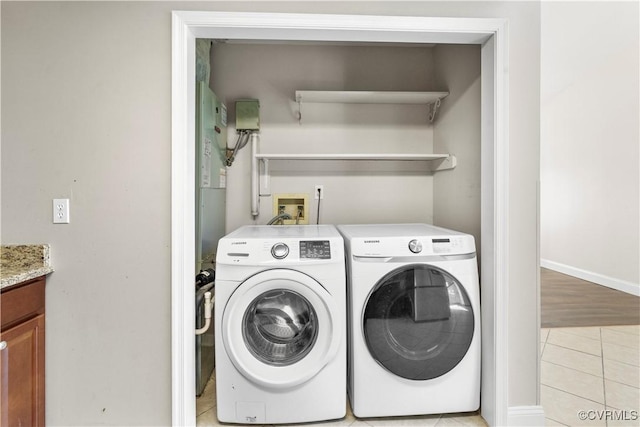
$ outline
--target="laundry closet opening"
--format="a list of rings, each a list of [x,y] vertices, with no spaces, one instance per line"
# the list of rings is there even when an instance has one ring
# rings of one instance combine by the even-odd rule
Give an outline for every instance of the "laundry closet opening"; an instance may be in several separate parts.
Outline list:
[[[246,224],[266,224],[278,211],[273,198],[281,194],[302,194],[308,196],[308,223],[346,224],[351,223],[429,223],[473,234],[480,248],[480,82],[480,45],[381,43],[274,42],[243,40],[211,40],[209,86],[227,106],[227,144],[232,147],[236,141],[235,101],[249,98],[259,100],[260,123],[258,153],[297,155],[310,158],[317,155],[337,156],[333,159],[316,160],[300,159],[268,160],[268,177],[263,176],[258,215],[253,215],[250,207],[252,154],[248,146],[236,154],[233,165],[226,170],[226,233]],[[358,94],[400,92],[420,94],[425,92],[446,93],[436,101],[381,101],[374,96],[354,103],[337,98],[322,102],[308,101],[304,90],[325,93],[354,92]],[[456,156],[456,168],[434,171],[433,160],[344,160],[339,156],[428,155],[436,153]],[[315,188],[322,185],[322,199],[316,199]]]
[[[431,90],[445,89],[450,94],[443,99],[432,125],[426,108],[424,121],[417,122],[412,106],[335,103],[320,105],[303,101],[301,118],[295,91],[313,89],[297,86],[313,82],[318,91],[348,91],[347,82],[360,85],[367,82],[390,85],[375,87],[374,92],[397,90],[393,77],[386,81],[360,73],[357,64],[349,76],[346,58],[340,71],[332,71],[334,77],[288,72],[298,68],[273,55],[257,68],[280,64],[280,75],[272,74],[270,79],[242,80],[243,90],[236,95],[222,92],[232,88],[229,82],[216,83],[217,68],[225,66],[213,48],[212,88],[229,104],[235,95],[261,100],[260,159],[242,152],[226,178],[227,194],[235,194],[227,202],[226,232],[238,225],[269,221],[268,194],[274,194],[291,181],[324,186],[320,223],[373,222],[400,212],[402,216],[468,232],[476,237],[481,258],[482,316],[482,371],[481,412],[489,424],[505,425],[508,417],[508,292],[507,284],[509,259],[508,220],[508,73],[507,25],[504,19],[464,18],[417,18],[413,17],[182,11],[173,13],[172,102],[172,411],[175,425],[195,423],[193,301],[195,160],[195,38],[226,41],[226,48],[277,48],[293,51],[301,43],[305,49],[390,49],[389,55],[402,55],[411,50],[424,50],[425,66],[434,73],[414,82]],[[389,130],[403,122],[404,131],[426,134],[421,153],[440,153],[435,161],[414,160],[394,163],[399,156]],[[254,211],[250,174],[247,162],[262,164],[267,144],[284,149],[269,159],[268,181],[260,181],[260,206]],[[336,161],[338,153],[355,153],[347,147],[355,132],[374,136],[364,145],[386,161]],[[314,135],[313,152],[334,160],[293,161],[283,150],[295,147],[296,157],[312,158],[308,135]],[[377,60],[369,67],[393,74]],[[475,73],[468,77],[466,59],[474,63]],[[405,179],[414,182],[388,186],[389,181]],[[472,93],[476,93],[474,103],[460,102]],[[313,132],[297,133],[310,124],[316,127]],[[398,61],[404,77],[408,71],[403,61]],[[454,76],[460,77],[458,90],[454,81],[445,80]],[[275,109],[264,110],[273,96]],[[286,71],[293,84],[280,76]],[[469,58],[455,52],[469,50]],[[474,135],[470,139],[461,137],[466,131]],[[474,173],[460,168],[475,166]],[[266,92],[254,94],[255,86]],[[436,60],[440,53],[449,60]],[[358,153],[360,159],[369,159],[366,154]],[[310,209],[310,222],[317,220]],[[271,132],[281,137],[269,140]],[[239,76],[248,71],[234,70]],[[375,108],[388,110],[372,113]],[[235,123],[230,113],[228,123]]]
[[[429,223],[473,235],[480,249],[480,166],[481,50],[479,45],[407,43],[283,42],[244,40],[197,39],[198,57],[196,127],[196,225],[196,270],[215,266],[217,239],[245,225],[268,224],[286,212],[285,224],[380,224]],[[202,393],[213,363],[203,359],[212,357],[213,335],[212,331],[197,338],[196,377],[198,394]],[[259,142],[245,145],[247,120],[242,109],[259,107],[249,123]],[[252,181],[256,165],[260,176],[258,192],[253,194]],[[208,60],[206,73],[201,72],[203,60]],[[214,107],[204,107],[209,98]],[[203,118],[203,112],[217,118]],[[435,154],[448,157],[431,159]]]

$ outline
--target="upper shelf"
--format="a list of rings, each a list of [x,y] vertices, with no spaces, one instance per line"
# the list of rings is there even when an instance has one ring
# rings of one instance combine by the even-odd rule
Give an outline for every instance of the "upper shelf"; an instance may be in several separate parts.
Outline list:
[[[396,91],[309,91],[299,90],[295,92],[296,101],[302,103],[343,103],[398,104],[432,104],[445,97],[450,93],[446,92],[418,92]]]
[[[430,165],[425,169],[432,172],[454,169],[457,164],[457,160],[455,156],[450,154],[418,154],[414,153],[404,154],[395,153],[385,154],[337,154],[333,153],[323,154],[315,153],[311,154],[291,153],[284,153],[280,154],[272,153],[254,153],[255,160],[261,160],[264,165],[264,174],[268,176],[268,164],[269,160],[320,160],[343,161],[379,160],[390,161],[426,161]]]
[[[322,154],[315,153],[311,154],[298,154],[284,153],[280,154],[270,153],[256,154],[256,158],[260,159],[275,160],[386,160],[409,161],[429,161],[446,159],[452,157],[448,154],[398,154],[394,153],[390,154]]]

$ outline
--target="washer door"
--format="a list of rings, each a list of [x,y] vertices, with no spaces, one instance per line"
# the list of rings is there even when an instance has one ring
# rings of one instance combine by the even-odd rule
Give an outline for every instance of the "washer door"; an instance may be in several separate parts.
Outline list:
[[[228,355],[237,369],[249,380],[266,387],[279,388],[296,386],[315,376],[337,353],[341,337],[341,328],[336,317],[337,308],[330,294],[315,280],[301,272],[283,269],[275,269],[259,273],[249,278],[238,287],[229,300],[223,313],[222,328],[223,341]]]
[[[474,315],[469,297],[458,280],[440,268],[422,264],[403,266],[389,273],[378,282],[367,299],[363,314],[363,331],[366,343],[372,356],[377,362],[391,373],[410,380],[429,380],[445,374],[453,369],[464,357],[471,344],[474,332]]]

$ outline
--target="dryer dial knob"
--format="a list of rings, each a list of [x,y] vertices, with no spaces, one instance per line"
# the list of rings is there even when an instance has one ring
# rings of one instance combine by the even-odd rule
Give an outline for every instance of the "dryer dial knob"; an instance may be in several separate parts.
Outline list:
[[[274,258],[278,259],[282,259],[286,258],[289,253],[289,247],[284,243],[276,243],[271,249],[271,253]]]
[[[411,240],[408,245],[409,248],[412,253],[420,253],[422,250],[423,249],[422,244],[421,242],[415,239],[413,240]]]

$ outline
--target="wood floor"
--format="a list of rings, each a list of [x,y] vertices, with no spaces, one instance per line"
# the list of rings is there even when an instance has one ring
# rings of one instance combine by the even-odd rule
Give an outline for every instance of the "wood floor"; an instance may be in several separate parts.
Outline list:
[[[625,293],[546,269],[541,269],[541,328],[623,325],[640,324],[640,297]]]

